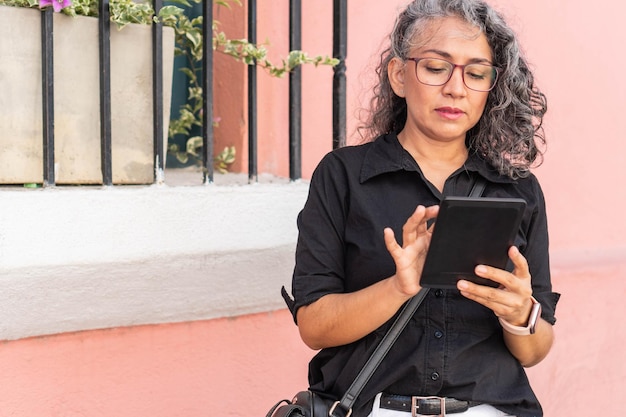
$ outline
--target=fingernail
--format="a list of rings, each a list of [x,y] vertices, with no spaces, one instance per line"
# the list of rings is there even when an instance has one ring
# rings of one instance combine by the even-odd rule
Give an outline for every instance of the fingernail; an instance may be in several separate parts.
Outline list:
[[[483,274],[487,272],[487,268],[486,267],[482,265],[478,265],[476,268],[476,273],[479,274]]]
[[[469,287],[467,281],[463,280],[459,280],[457,283],[457,288],[461,290],[464,290],[468,288]]]

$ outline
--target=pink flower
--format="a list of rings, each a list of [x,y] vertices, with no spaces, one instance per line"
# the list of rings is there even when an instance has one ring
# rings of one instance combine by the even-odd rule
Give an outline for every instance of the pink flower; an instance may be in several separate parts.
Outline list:
[[[71,5],[71,0],[40,0],[39,3],[40,8],[43,8],[47,6],[52,6],[55,12],[60,12],[62,9]]]

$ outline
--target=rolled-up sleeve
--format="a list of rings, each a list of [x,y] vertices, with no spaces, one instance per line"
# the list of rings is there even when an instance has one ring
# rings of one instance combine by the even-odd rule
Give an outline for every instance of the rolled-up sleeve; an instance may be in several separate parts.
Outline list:
[[[533,296],[542,304],[542,318],[554,325],[556,321],[555,313],[560,294],[552,291],[549,256],[549,248],[548,227],[544,195],[538,182],[533,176],[532,181],[533,200],[535,203],[531,215],[527,233],[528,239],[528,244],[523,254],[527,259],[532,280],[533,292]]]
[[[327,294],[344,292],[344,235],[348,198],[344,167],[333,154],[328,154],[319,164],[312,176],[308,198],[303,209],[298,216],[297,223],[299,232],[296,250],[296,262],[292,282],[292,290],[295,300],[293,311],[294,320],[299,307],[310,304]]]

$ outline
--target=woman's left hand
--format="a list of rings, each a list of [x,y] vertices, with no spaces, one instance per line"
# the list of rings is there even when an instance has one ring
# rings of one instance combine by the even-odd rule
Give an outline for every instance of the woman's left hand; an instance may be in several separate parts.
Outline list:
[[[478,265],[475,270],[476,275],[493,281],[500,284],[499,288],[480,285],[464,280],[458,281],[457,286],[463,296],[477,302],[494,311],[495,315],[516,326],[524,326],[528,319],[532,306],[531,296],[532,296],[531,278],[527,262],[523,256],[516,247],[512,246],[508,253],[515,269],[511,272],[483,265]]]
[[[498,288],[480,285],[464,280],[458,280],[457,287],[463,296],[479,303],[492,310],[497,316],[513,325],[526,327],[533,303],[531,299],[532,293],[531,278],[527,262],[525,258],[516,247],[510,247],[508,254],[514,265],[513,271],[511,272],[483,265],[476,266],[475,274],[500,284]],[[545,358],[553,343],[553,332],[552,325],[540,318],[536,324],[535,333],[531,335],[515,335],[504,330],[503,335],[505,343],[510,352],[518,359],[523,366],[528,367],[535,365]]]

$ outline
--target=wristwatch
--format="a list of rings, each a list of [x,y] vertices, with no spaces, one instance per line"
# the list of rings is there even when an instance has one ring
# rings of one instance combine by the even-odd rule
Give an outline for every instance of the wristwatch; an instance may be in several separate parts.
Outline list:
[[[531,335],[535,333],[537,321],[541,314],[542,309],[541,305],[535,298],[531,296],[533,304],[526,327],[516,326],[499,317],[497,317],[503,329],[508,332],[515,335],[522,336]]]

